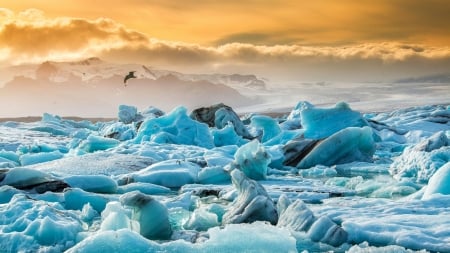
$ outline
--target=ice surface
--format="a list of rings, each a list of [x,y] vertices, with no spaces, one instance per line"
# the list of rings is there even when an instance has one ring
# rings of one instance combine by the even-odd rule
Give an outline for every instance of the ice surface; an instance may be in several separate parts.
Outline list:
[[[167,114],[153,107],[140,112],[133,106],[121,106],[118,120],[106,122],[73,121],[46,113],[38,123],[0,122],[0,252],[100,252],[303,252],[380,252],[425,250],[435,252],[450,252],[449,165],[450,112],[448,106],[425,106],[386,112],[360,114],[341,102],[335,108],[323,109],[301,101],[289,115],[276,118],[253,114],[242,120],[225,107],[216,108],[207,124],[189,118],[186,108],[180,107]],[[244,135],[245,130],[255,136]]]

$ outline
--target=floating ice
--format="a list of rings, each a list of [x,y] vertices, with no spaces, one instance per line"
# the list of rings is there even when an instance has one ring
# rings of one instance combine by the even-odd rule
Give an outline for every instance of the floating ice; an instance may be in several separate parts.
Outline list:
[[[124,123],[125,124],[129,124],[140,119],[139,115],[137,111],[137,108],[133,106],[124,105],[120,105],[119,108],[118,117],[119,121]]]
[[[124,205],[129,207],[133,209],[132,215],[132,219],[138,222],[140,226],[140,234],[145,237],[149,239],[169,239],[172,233],[172,229],[169,221],[168,212],[167,208],[162,204],[158,201],[147,195],[143,194],[139,192],[130,192],[125,194],[120,197],[120,202]]]
[[[202,147],[211,148],[214,146],[212,137],[206,124],[200,123],[190,118],[187,114],[187,109],[183,107],[178,107],[168,114],[160,117],[159,118],[149,119],[143,122],[138,132],[135,142],[150,141],[150,140],[157,143],[170,143],[192,145],[196,145]]]
[[[319,164],[327,166],[358,161],[371,161],[375,150],[375,145],[372,137],[373,133],[369,127],[358,128],[356,127],[351,127],[341,130],[318,144],[297,164],[297,168],[304,169],[312,167]]]
[[[255,181],[248,178],[239,170],[235,169],[231,173],[233,185],[238,190],[238,197],[232,204],[230,208],[223,217],[223,223],[247,223],[259,220],[262,221],[268,221],[273,224],[276,224],[278,217],[277,211],[274,203],[265,190],[264,187]]]
[[[158,244],[152,241],[146,239],[137,233],[128,229],[122,229],[115,231],[104,231],[97,233],[92,236],[87,238],[79,243],[74,247],[65,252],[70,253],[96,253],[100,250],[103,252],[117,253],[122,252],[156,252],[156,249],[159,249]]]
[[[397,157],[394,161],[390,166],[390,172],[394,177],[399,180],[402,178],[410,178],[415,181],[419,183],[426,183],[435,172],[441,167],[445,164],[450,161],[450,146],[445,146],[438,149],[432,150],[431,152],[421,151],[416,150],[413,148],[409,148],[404,151],[401,156]]]
[[[103,211],[106,205],[109,201],[111,200],[104,195],[86,192],[80,189],[76,188],[69,188],[64,193],[64,205],[66,209],[78,210],[82,210],[85,205],[88,204],[96,211],[100,213]]]
[[[212,136],[213,134],[214,144],[217,148],[218,147],[230,145],[235,145],[240,146],[246,143],[248,143],[248,140],[244,139],[235,132],[234,127],[231,123],[221,128],[223,129],[213,129],[211,132]]]
[[[37,185],[54,180],[51,176],[43,172],[37,170],[21,167],[17,167],[19,168],[14,168],[8,171],[5,176],[0,183],[2,185],[7,185],[15,187],[20,189],[30,187]]]
[[[282,213],[279,219],[277,226],[282,227],[287,227],[295,231],[305,231],[312,241],[325,243],[336,247],[346,242],[347,240],[347,232],[340,227],[327,216],[315,217],[313,213],[301,200],[298,199],[288,206]]]
[[[259,143],[256,139],[239,148],[235,154],[235,161],[231,164],[231,168],[237,168],[243,171],[246,176],[252,179],[259,180],[265,179],[267,174],[268,166],[271,160],[270,155],[266,151],[263,145]]]
[[[204,107],[193,110],[190,117],[200,122],[206,123],[211,127],[215,127],[220,130],[228,125],[232,125],[237,135],[248,138],[251,137],[249,133],[244,125],[232,108],[226,105],[222,104],[217,104],[209,107]]]
[[[439,194],[450,195],[450,162],[447,162],[446,164],[439,168],[435,174],[431,177],[425,190],[423,197],[425,199],[429,198],[434,194]]]
[[[64,181],[74,188],[79,188],[85,191],[99,193],[116,193],[118,187],[116,181],[112,180],[110,177],[102,175],[75,175],[77,176],[64,177]]]
[[[90,153],[101,150],[106,150],[112,148],[116,146],[120,143],[119,141],[114,139],[106,138],[100,136],[90,135],[88,138],[80,143],[79,149],[84,152]]]
[[[220,225],[217,214],[208,211],[202,208],[197,208],[199,209],[195,209],[189,219],[183,226],[186,229],[188,229],[200,231],[205,231],[210,228]]]
[[[343,104],[331,109],[318,109],[305,102],[298,104],[288,117],[273,118],[252,115],[243,121],[231,110],[224,106],[210,109],[206,113],[208,126],[188,117],[185,108],[179,107],[166,115],[154,107],[139,113],[135,107],[121,108],[129,114],[116,121],[93,123],[86,121],[77,122],[46,114],[40,122],[21,123],[9,122],[0,124],[0,251],[17,252],[99,252],[219,252],[223,251],[244,252],[298,252],[391,251],[409,252],[422,249],[435,252],[450,252],[449,166],[450,152],[448,140],[450,136],[449,106],[429,106],[398,110],[393,112],[365,114],[364,118]],[[53,154],[57,154],[56,160],[49,161]]]
[[[77,233],[83,231],[83,223],[77,218],[78,214],[70,210],[66,210],[58,203],[52,203],[34,200],[22,194],[16,194],[8,204],[0,205],[0,232],[0,248],[6,252],[20,252],[25,249],[29,251],[40,252],[61,252],[71,247],[76,244]]]
[[[330,136],[348,127],[359,127],[368,126],[367,122],[359,112],[351,110],[348,104],[341,102],[336,104],[334,108],[328,109],[317,108],[308,106],[301,111],[301,124],[306,130],[304,134],[305,138],[316,139],[322,139]]]
[[[137,172],[131,174],[127,176],[130,182],[142,182],[160,185],[170,188],[178,188],[186,184],[198,182],[198,174],[200,170],[200,166],[194,163],[180,160],[170,160],[161,162],[151,165],[147,168],[141,170]]]
[[[268,141],[275,137],[281,133],[281,129],[277,121],[270,117],[261,115],[256,115],[258,116],[253,116],[251,119],[251,127],[258,129],[263,132],[261,137],[260,135],[261,142],[263,143]]]
[[[117,194],[122,194],[133,191],[138,191],[145,194],[154,195],[163,194],[167,194],[171,192],[170,188],[168,188],[163,186],[147,183],[138,182],[136,183],[132,183],[125,185],[119,186],[117,190]]]
[[[55,151],[51,152],[46,152],[38,153],[30,154],[32,153],[25,154],[20,156],[20,163],[22,166],[26,166],[34,164],[46,162],[56,160],[63,158],[64,155],[59,151]]]
[[[134,125],[129,124],[127,125],[121,122],[117,122],[112,124],[105,127],[101,132],[102,132],[102,136],[119,140],[120,141],[124,141],[133,139],[136,135],[136,131]]]

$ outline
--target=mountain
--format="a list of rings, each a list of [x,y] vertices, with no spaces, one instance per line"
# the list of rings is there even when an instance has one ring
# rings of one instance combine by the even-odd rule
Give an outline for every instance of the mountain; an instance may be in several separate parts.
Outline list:
[[[253,105],[256,100],[243,95],[237,90],[254,89],[265,90],[265,82],[253,75],[197,74],[185,74],[173,71],[155,69],[150,67],[136,64],[118,64],[105,62],[98,58],[90,58],[85,60],[76,62],[45,62],[41,64],[12,67],[0,71],[14,77],[7,81],[0,90],[0,106],[8,109],[2,110],[1,117],[40,115],[44,112],[48,112],[65,116],[74,115],[89,117],[102,116],[115,116],[118,105],[123,104],[130,104],[142,109],[151,106],[156,106],[163,110],[168,111],[181,104],[186,106],[190,109],[221,102],[234,107]],[[126,87],[124,83],[124,77],[131,71],[135,71],[136,78],[128,80]]]
[[[450,83],[450,73],[446,73],[448,74],[440,74],[423,76],[419,77],[415,77],[400,79],[395,82],[400,83]]]

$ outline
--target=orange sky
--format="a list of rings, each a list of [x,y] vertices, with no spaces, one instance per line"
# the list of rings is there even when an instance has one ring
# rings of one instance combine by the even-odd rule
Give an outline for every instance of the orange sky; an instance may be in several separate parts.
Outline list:
[[[124,61],[176,68],[207,67],[211,70],[219,70],[225,66],[233,65],[235,70],[245,66],[265,67],[284,64],[294,69],[313,63],[346,61],[347,65],[356,64],[360,61],[370,61],[387,63],[398,62],[421,62],[417,67],[430,65],[426,61],[434,61],[431,65],[440,67],[437,71],[448,67],[450,56],[450,36],[448,25],[450,21],[450,2],[446,0],[357,0],[317,0],[313,1],[295,0],[186,0],[182,1],[164,0],[93,1],[89,0],[22,0],[18,1],[0,0],[0,66],[48,60],[75,60],[95,56],[111,61]]]
[[[164,40],[181,41],[206,45],[214,45],[230,42],[244,42],[267,45],[278,44],[338,44],[371,41],[397,40],[402,42],[423,43],[442,46],[450,44],[450,34],[447,29],[450,22],[450,3],[446,0],[380,0],[376,1],[366,0],[343,0],[339,1],[327,0],[306,1],[302,0],[229,0],[225,1],[209,0],[130,0],[126,1],[112,0],[108,1],[74,0],[24,0],[18,1],[0,0],[0,6],[18,13],[29,8],[41,9],[47,18],[68,17],[94,19],[101,17],[110,18],[124,25],[128,28],[144,33],[148,36]]]

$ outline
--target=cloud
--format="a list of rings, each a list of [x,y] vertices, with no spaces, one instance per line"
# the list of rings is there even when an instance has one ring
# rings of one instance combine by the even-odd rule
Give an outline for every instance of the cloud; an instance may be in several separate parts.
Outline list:
[[[150,65],[168,67],[172,69],[191,69],[211,71],[231,70],[266,73],[277,68],[280,73],[300,73],[305,76],[318,76],[333,73],[343,76],[349,73],[354,69],[361,69],[361,64],[367,68],[358,75],[368,74],[372,71],[383,75],[388,66],[402,66],[391,71],[401,71],[410,67],[408,74],[414,71],[412,66],[418,69],[423,68],[430,71],[437,66],[442,69],[450,69],[450,47],[398,42],[393,41],[357,43],[329,46],[306,46],[295,44],[256,45],[257,39],[264,39],[270,35],[262,33],[237,34],[221,40],[223,44],[212,46],[154,39],[143,33],[127,28],[122,24],[108,18],[88,19],[64,17],[49,19],[39,10],[29,10],[16,14],[6,9],[0,9],[0,19],[4,20],[0,28],[0,64],[12,63],[16,64],[32,62],[42,62],[48,60],[77,60],[94,56],[98,56],[110,61],[140,63]],[[247,42],[247,43],[231,42],[235,40]]]

